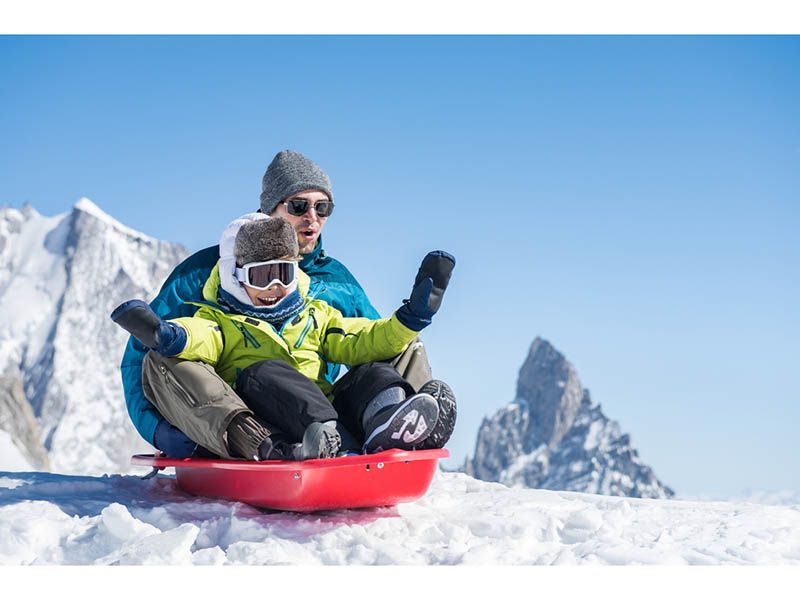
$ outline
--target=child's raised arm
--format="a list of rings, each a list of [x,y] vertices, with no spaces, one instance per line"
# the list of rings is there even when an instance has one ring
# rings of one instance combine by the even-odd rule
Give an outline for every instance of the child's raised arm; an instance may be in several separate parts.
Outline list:
[[[419,332],[431,323],[433,315],[439,310],[444,293],[448,285],[456,259],[445,251],[432,251],[424,258],[417,274],[410,296],[390,318],[375,320],[344,317],[332,307],[322,337],[322,349],[326,358],[339,363],[352,365],[391,358],[404,350],[409,343],[418,336]]]

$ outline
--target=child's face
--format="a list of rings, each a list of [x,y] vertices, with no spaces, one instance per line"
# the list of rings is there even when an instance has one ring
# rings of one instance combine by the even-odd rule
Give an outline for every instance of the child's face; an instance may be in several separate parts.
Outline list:
[[[257,307],[270,307],[274,306],[287,295],[287,289],[277,283],[266,290],[261,290],[242,284],[253,305]]]
[[[291,291],[279,284],[274,284],[265,290],[254,288],[243,283],[241,283],[247,294],[252,304],[257,307],[270,307],[274,306],[287,295]],[[296,262],[298,257],[282,257],[278,260],[284,260]]]

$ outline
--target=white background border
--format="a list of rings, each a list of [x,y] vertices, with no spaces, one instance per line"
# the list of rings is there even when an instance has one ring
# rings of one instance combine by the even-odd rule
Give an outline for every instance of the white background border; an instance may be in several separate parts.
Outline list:
[[[550,2],[511,0],[405,0],[401,1],[361,0],[282,0],[137,0],[0,0],[0,34],[137,34],[195,33],[210,34],[435,34],[439,33],[524,34],[562,33],[579,34],[615,34],[796,33],[800,32],[800,9],[796,0],[650,0],[554,0]]]

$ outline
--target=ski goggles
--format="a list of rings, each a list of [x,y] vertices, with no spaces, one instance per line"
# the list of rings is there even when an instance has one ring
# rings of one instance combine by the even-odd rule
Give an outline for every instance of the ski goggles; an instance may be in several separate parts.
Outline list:
[[[287,211],[291,216],[300,216],[305,214],[309,209],[313,207],[315,211],[320,218],[326,218],[330,216],[334,209],[334,205],[333,201],[327,200],[321,200],[312,205],[309,200],[301,198],[296,198],[281,202],[286,205]]]
[[[235,273],[238,281],[252,288],[263,290],[267,289],[275,284],[278,284],[285,288],[291,287],[297,282],[298,274],[298,264],[292,261],[280,260],[269,261],[249,263],[240,268],[236,268]]]

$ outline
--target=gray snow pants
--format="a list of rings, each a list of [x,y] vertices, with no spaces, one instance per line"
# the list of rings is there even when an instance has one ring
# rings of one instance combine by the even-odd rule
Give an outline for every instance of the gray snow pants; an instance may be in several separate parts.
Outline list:
[[[182,431],[193,441],[223,458],[238,459],[230,453],[227,437],[227,427],[236,415],[250,410],[230,386],[206,363],[164,357],[153,351],[146,354],[142,368],[142,382],[145,395],[167,421]]]

